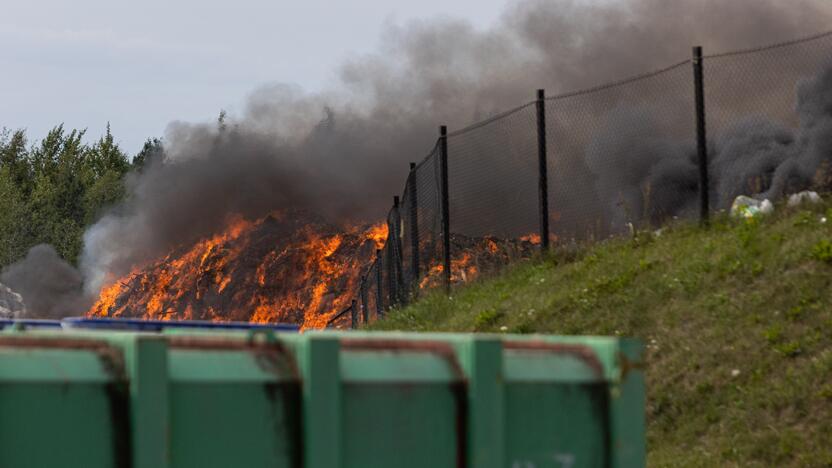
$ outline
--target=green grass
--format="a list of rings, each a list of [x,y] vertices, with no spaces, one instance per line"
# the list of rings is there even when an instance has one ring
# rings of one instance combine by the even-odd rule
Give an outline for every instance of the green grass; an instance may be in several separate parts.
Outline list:
[[[660,466],[832,466],[832,209],[830,203],[797,210],[779,209],[777,215],[754,223],[718,218],[708,230],[689,224],[670,225],[659,236],[649,233],[605,242],[587,249],[555,252],[551,257],[519,263],[494,276],[456,289],[450,297],[435,293],[402,310],[391,312],[387,319],[371,325],[372,330],[465,331],[636,336],[647,344],[648,403],[647,408],[649,465]]]

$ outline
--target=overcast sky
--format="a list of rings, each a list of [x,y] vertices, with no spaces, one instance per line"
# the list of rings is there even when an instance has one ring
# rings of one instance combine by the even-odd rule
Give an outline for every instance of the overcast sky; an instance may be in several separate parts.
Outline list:
[[[133,155],[148,137],[162,137],[167,123],[174,120],[199,121],[214,119],[222,108],[232,112],[242,105],[247,94],[259,86],[270,83],[293,83],[313,92],[337,81],[337,66],[348,58],[375,51],[386,24],[442,15],[465,18],[476,26],[487,26],[498,18],[507,0],[426,0],[414,1],[354,0],[347,1],[319,0],[290,1],[284,0],[136,0],[0,0],[0,128],[26,128],[31,139],[41,139],[49,128],[62,122],[69,128],[87,128],[90,139],[101,135],[108,120],[123,149]]]

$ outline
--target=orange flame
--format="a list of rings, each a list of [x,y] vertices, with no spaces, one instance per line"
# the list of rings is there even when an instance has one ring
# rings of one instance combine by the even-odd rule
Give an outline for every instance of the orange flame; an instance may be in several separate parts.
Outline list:
[[[383,248],[387,238],[387,223],[363,227],[353,226],[343,229],[293,218],[283,213],[276,213],[256,221],[233,218],[222,232],[188,247],[176,249],[157,261],[139,267],[101,290],[97,303],[86,313],[90,316],[113,317],[139,317],[153,319],[192,319],[222,321],[283,322],[300,323],[302,329],[324,328],[331,318],[348,307],[357,296],[361,274],[372,261],[376,250]],[[472,238],[456,237],[454,250],[460,254],[451,260],[451,283],[466,283],[478,277],[482,268],[490,268],[526,254],[540,243],[540,235],[532,233],[517,240],[508,240],[496,237]],[[444,268],[440,262],[429,266],[418,284],[422,289],[442,285]]]
[[[541,236],[536,233],[532,233],[527,235],[520,237],[520,240],[523,241],[529,242],[534,245],[539,245],[541,242]]]
[[[479,269],[474,263],[474,258],[470,252],[464,252],[461,257],[455,259],[451,259],[451,284],[464,283],[473,280],[479,273]],[[420,281],[420,288],[423,289],[439,285],[443,280],[444,265],[440,263],[432,266]]]
[[[531,233],[526,235],[519,238],[519,240],[531,243],[533,245],[541,245],[541,238],[540,234],[536,233]],[[558,236],[554,234],[550,233],[549,235],[550,243],[555,244],[558,240]]]
[[[386,239],[387,227],[381,223],[365,229],[353,228],[346,232],[326,233],[327,229],[316,230],[314,225],[308,225],[277,248],[275,238],[268,236],[267,217],[255,222],[233,219],[222,233],[201,241],[185,251],[175,251],[155,263],[139,268],[103,289],[98,300],[88,312],[89,316],[114,317],[126,316],[159,319],[243,320],[257,322],[300,321],[303,329],[324,327],[330,317],[347,307],[357,293],[359,272]],[[280,215],[272,215],[272,219],[281,219]]]

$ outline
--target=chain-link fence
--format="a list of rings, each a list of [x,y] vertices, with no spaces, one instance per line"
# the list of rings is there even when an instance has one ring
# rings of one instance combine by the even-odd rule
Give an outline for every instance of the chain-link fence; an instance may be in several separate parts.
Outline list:
[[[418,164],[412,164],[401,197],[396,197],[387,218],[388,240],[363,273],[351,320],[353,325],[383,317],[385,311],[409,302],[427,287],[449,288],[455,283],[468,281],[481,272],[559,244],[597,240],[636,229],[658,226],[673,218],[707,219],[711,211],[727,209],[739,194],[774,199],[809,188],[830,189],[832,182],[832,32],[755,49],[707,55],[695,47],[693,57],[660,70],[586,90],[549,97],[538,91],[538,99],[463,129],[446,133],[444,128],[430,153]]]

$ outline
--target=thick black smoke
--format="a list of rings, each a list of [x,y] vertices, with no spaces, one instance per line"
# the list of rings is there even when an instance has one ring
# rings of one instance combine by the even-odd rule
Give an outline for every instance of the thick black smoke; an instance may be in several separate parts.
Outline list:
[[[636,0],[613,2],[527,0],[511,3],[495,26],[480,31],[465,21],[443,18],[388,27],[378,52],[348,62],[340,68],[340,86],[312,95],[287,85],[264,86],[252,93],[242,113],[219,124],[170,123],[165,141],[166,156],[130,178],[128,199],[86,232],[82,265],[88,293],[95,294],[103,284],[179,245],[191,243],[221,228],[231,213],[257,218],[272,210],[289,207],[308,209],[333,220],[376,220],[384,214],[392,195],[401,191],[408,161],[418,161],[431,149],[439,123],[456,129],[533,98],[538,87],[553,95],[635,74],[684,59],[696,43],[711,51],[731,50],[797,37],[828,28],[832,7],[824,0],[781,1],[777,0],[698,0],[694,1]],[[564,191],[563,219],[575,222],[588,213],[618,222],[622,205],[632,205],[630,215],[655,217],[651,210],[666,213],[691,204],[696,188],[691,139],[669,139],[659,130],[668,123],[639,117],[640,132],[631,132],[633,159],[616,159],[623,148],[589,138],[577,144],[576,157],[557,161],[561,178],[595,189],[590,203]],[[808,85],[801,88],[801,113],[805,120],[798,135],[773,123],[769,133],[788,150],[788,154],[760,143],[740,128],[720,138],[714,168],[738,166],[716,183],[731,186],[731,177],[746,178],[740,171],[774,171],[772,190],[781,190],[780,181],[806,177],[802,168],[824,154],[825,108],[813,108],[808,104],[822,87],[812,91]],[[606,130],[613,133],[650,109],[618,108],[601,98],[584,103]],[[492,189],[509,193],[513,187],[499,187],[500,177],[493,177]],[[736,158],[751,158],[754,162],[737,166]],[[691,127],[692,114],[678,117]],[[773,70],[772,74],[801,73],[793,70]],[[743,99],[724,105],[742,107]],[[755,155],[745,152],[750,142]]]
[[[60,257],[52,246],[41,244],[32,248],[24,259],[4,269],[0,275],[0,280],[23,297],[28,315],[41,318],[61,318],[68,315],[77,315],[91,305],[90,301],[81,294],[83,279],[80,273],[75,268]]]
[[[709,155],[712,200],[717,209],[727,209],[738,195],[755,195],[775,200],[792,193],[814,187],[828,189],[832,186],[829,179],[832,156],[832,63],[822,65],[816,74],[799,81],[797,85],[795,112],[799,120],[795,127],[788,126],[777,119],[740,115],[738,121],[712,134]],[[613,229],[635,219],[659,222],[667,217],[691,214],[697,208],[699,177],[695,149],[690,141],[668,138],[674,131],[656,120],[649,109],[638,110],[630,108],[611,112],[605,119],[606,125],[589,144],[586,154],[587,164],[595,176],[597,195],[608,203],[605,215]]]

